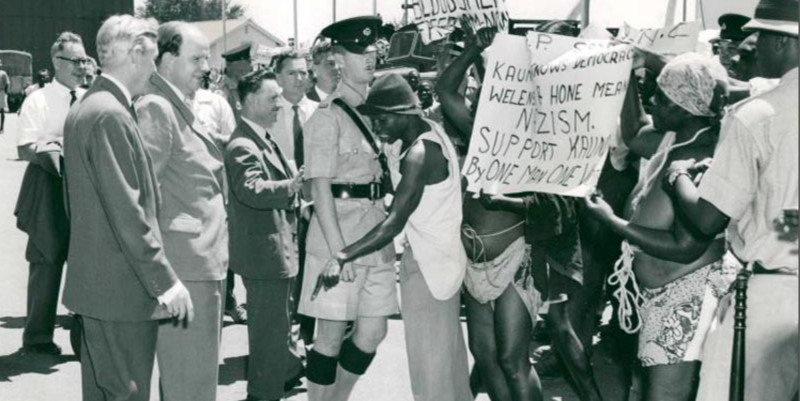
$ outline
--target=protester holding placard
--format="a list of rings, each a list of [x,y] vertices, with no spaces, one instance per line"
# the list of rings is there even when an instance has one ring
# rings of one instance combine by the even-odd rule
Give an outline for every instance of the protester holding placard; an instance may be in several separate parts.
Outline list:
[[[622,116],[623,137],[632,151],[650,160],[624,218],[617,217],[599,194],[588,195],[585,202],[588,212],[626,239],[612,279],[618,281],[621,288],[615,295],[622,304],[620,322],[627,332],[639,331],[639,358],[647,375],[645,400],[688,400],[697,382],[703,341],[714,320],[719,299],[726,294],[735,275],[737,264],[725,255],[725,238],[702,236],[690,228],[692,223],[674,209],[669,196],[660,185],[667,163],[677,160],[698,159],[712,156],[717,142],[720,118],[725,96],[724,85],[728,76],[721,67],[705,56],[690,53],[676,57],[659,74],[652,126],[643,114],[636,86],[629,86]],[[657,149],[640,138],[652,132],[663,133],[663,138]]]
[[[509,400],[541,400],[543,396],[538,376],[528,358],[528,348],[540,301],[531,278],[527,244],[524,239],[524,217],[516,212],[486,209],[479,200],[467,194],[463,202],[462,243],[470,260],[465,280],[466,290],[464,294],[466,308],[470,350],[474,357],[481,379],[492,401]],[[475,38],[470,35],[467,47],[441,74],[436,89],[445,118],[449,119],[458,131],[469,135],[473,128],[474,115],[458,88],[470,66],[481,57],[481,52],[491,44],[495,33],[492,29],[482,29]],[[469,136],[463,139],[469,141]]]

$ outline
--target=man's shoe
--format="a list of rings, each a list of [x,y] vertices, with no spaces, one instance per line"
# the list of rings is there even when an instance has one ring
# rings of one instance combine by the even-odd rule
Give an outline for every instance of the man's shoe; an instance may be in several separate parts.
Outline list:
[[[305,368],[302,368],[299,373],[290,379],[285,382],[284,387],[284,392],[288,392],[302,384],[302,378],[306,376]]]
[[[233,322],[237,324],[246,324],[247,320],[247,313],[245,308],[245,304],[235,306],[237,307],[230,309],[226,309],[224,313],[228,316],[232,318]]]
[[[47,343],[35,344],[23,345],[23,352],[28,353],[34,353],[47,355],[58,356],[62,354],[61,348],[56,344],[52,342]]]

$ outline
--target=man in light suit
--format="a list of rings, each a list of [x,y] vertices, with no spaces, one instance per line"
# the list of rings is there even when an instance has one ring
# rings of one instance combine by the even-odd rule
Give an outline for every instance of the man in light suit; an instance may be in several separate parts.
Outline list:
[[[137,101],[136,108],[143,138],[154,165],[158,184],[163,195],[158,219],[164,238],[164,249],[178,276],[188,288],[195,306],[196,318],[190,325],[179,325],[170,320],[162,321],[159,328],[158,359],[163,401],[212,401],[216,399],[216,391],[224,289],[228,258],[228,235],[223,195],[225,182],[222,155],[213,138],[194,117],[190,107],[194,92],[200,88],[204,74],[208,71],[208,42],[197,29],[183,22],[170,22],[159,26],[157,73],[151,76],[145,94]]]
[[[84,333],[81,363],[84,401],[147,401],[150,397],[150,385],[158,335],[158,318],[171,316],[192,321],[193,307],[188,291],[176,275],[164,252],[157,207],[161,199],[152,163],[143,143],[131,102],[132,96],[141,94],[153,70],[156,51],[156,22],[123,15],[110,17],[100,28],[97,39],[97,50],[104,73],[69,113],[64,128],[65,177],[71,220],[71,239],[63,301],[64,305],[81,316]]]
[[[243,106],[241,118],[226,150],[225,163],[231,185],[229,208],[230,218],[230,245],[231,269],[242,276],[247,293],[249,351],[248,370],[248,400],[278,400],[292,387],[304,372],[300,359],[289,350],[290,324],[289,296],[298,268],[298,251],[294,234],[296,222],[294,212],[302,185],[302,169],[295,175],[283,151],[265,128],[274,124],[281,109],[280,90],[272,73],[257,71],[242,77],[238,86],[238,92]]]

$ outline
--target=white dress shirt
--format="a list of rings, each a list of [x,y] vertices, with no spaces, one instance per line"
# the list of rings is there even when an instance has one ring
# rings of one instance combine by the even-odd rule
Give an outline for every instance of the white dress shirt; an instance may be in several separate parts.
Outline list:
[[[280,99],[282,107],[278,115],[277,121],[269,129],[269,131],[275,141],[282,150],[290,163],[294,163],[294,144],[293,123],[294,113],[293,104],[288,101],[285,97],[281,96]],[[304,96],[298,103],[298,111],[301,127],[304,127],[307,120],[317,108],[318,103],[311,100]]]
[[[236,123],[233,111],[225,98],[208,90],[201,89],[196,92],[194,99],[192,111],[200,124],[205,127],[215,140],[223,144],[228,142],[232,133],[236,127]]]
[[[19,137],[16,145],[21,146],[37,143],[43,144],[54,141],[62,142],[63,136],[63,130],[65,121],[70,108],[71,96],[71,90],[56,80],[54,80],[42,88],[30,94],[25,100],[21,109],[19,121]],[[86,91],[76,86],[75,91],[77,100],[81,98]]]

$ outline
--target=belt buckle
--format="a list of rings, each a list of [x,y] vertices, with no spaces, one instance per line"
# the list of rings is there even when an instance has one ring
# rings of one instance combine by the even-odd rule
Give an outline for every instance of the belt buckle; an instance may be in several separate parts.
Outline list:
[[[369,184],[369,199],[373,201],[377,200],[378,199],[379,191],[378,183],[372,182],[370,183]]]

